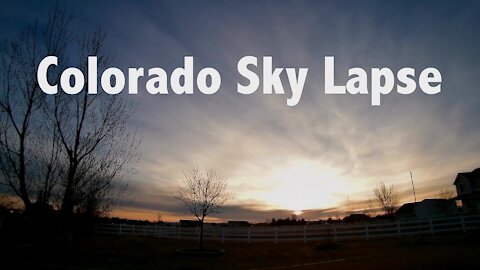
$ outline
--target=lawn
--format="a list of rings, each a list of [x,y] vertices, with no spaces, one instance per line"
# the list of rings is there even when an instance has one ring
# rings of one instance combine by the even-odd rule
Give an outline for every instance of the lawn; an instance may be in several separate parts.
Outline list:
[[[196,242],[154,238],[105,236],[99,235],[79,243],[74,247],[67,249],[53,243],[45,246],[35,245],[23,245],[12,248],[2,247],[2,262],[11,266],[5,269],[186,269],[305,269],[455,269],[480,269],[480,236],[476,234],[460,234],[456,235],[415,237],[364,241],[344,242],[338,249],[316,249],[317,243],[251,243],[231,242],[227,243],[207,242],[205,246],[225,249],[225,255],[218,257],[192,257],[178,254],[174,251],[179,248],[188,248],[196,245]]]

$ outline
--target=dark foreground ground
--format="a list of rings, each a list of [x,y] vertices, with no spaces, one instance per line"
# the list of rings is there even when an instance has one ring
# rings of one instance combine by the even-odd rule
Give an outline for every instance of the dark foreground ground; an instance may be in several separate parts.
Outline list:
[[[13,247],[6,247],[2,244],[0,257],[2,262],[0,269],[186,269],[324,269],[385,269],[389,270],[400,269],[480,269],[480,238],[478,234],[460,234],[456,235],[415,237],[406,238],[348,242],[344,242],[339,249],[318,250],[315,243],[251,243],[229,243],[223,244],[214,242],[206,243],[209,248],[218,247],[226,250],[223,256],[206,258],[181,255],[175,253],[176,248],[188,248],[196,245],[196,242],[136,237],[97,236],[81,242],[74,247],[68,249],[56,244],[37,245],[33,244]]]

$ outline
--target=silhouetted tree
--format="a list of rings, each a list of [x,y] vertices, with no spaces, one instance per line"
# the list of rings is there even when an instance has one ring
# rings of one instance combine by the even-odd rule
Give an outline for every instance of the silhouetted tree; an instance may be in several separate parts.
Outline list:
[[[293,214],[291,215],[293,216],[282,219],[282,218],[277,219],[273,218],[272,217],[271,223],[270,221],[269,225],[274,226],[284,226],[301,225],[305,225],[306,223],[305,219],[299,219],[297,215]]]
[[[0,209],[9,209],[13,208],[14,204],[15,204],[11,197],[7,194],[0,194]]]
[[[383,182],[382,182],[374,188],[374,194],[377,201],[377,202],[380,206],[385,212],[385,214],[389,216],[393,216],[395,212],[398,207],[398,196],[394,190],[393,185],[388,188],[387,188]]]
[[[184,175],[183,184],[178,190],[175,198],[183,203],[186,209],[197,218],[200,223],[200,234],[199,249],[203,251],[203,235],[204,221],[206,217],[214,213],[218,213],[218,210],[231,198],[227,190],[227,179],[218,175],[214,170],[209,170],[203,173],[197,168],[185,171]]]
[[[38,86],[36,68],[41,59],[49,54],[59,57],[59,65],[49,70],[48,79],[51,84],[57,84],[60,79],[60,72],[68,65],[76,66],[87,75],[87,60],[90,55],[97,56],[99,70],[106,68],[110,60],[104,47],[106,33],[101,30],[79,34],[70,30],[71,15],[67,9],[58,4],[49,12],[49,19],[44,27],[35,27],[27,29],[17,40],[4,43],[0,57],[0,76],[2,89],[0,99],[0,170],[3,175],[2,179],[23,202],[27,211],[32,206],[32,198],[39,204],[48,204],[55,200],[65,220],[70,220],[74,212],[92,215],[96,215],[107,211],[125,188],[125,181],[133,171],[133,165],[137,159],[137,149],[139,142],[136,135],[128,128],[128,121],[135,109],[132,104],[119,95],[108,95],[102,91],[95,95],[88,95],[86,89],[78,95],[68,95],[60,91],[55,95],[45,95]]]
[[[64,9],[57,4],[49,14],[47,24],[43,27],[34,26],[25,29],[16,39],[4,41],[1,48],[0,65],[1,94],[0,101],[0,171],[3,175],[2,179],[23,202],[27,213],[32,203],[33,194],[41,194],[43,200],[47,200],[51,193],[52,183],[54,175],[51,171],[56,161],[56,147],[46,148],[39,152],[39,147],[52,146],[48,141],[53,138],[52,129],[45,129],[41,114],[45,96],[39,88],[36,75],[36,67],[41,58],[47,55],[56,55],[62,57],[71,36],[68,30],[71,15]]]
[[[452,199],[454,196],[454,192],[451,190],[446,189],[442,189],[440,193],[437,196],[437,198],[441,199],[448,200]]]
[[[60,145],[65,157],[62,161],[61,180],[62,187],[61,200],[61,212],[67,216],[71,215],[77,207],[88,205],[87,209],[94,204],[98,205],[102,202],[107,202],[111,191],[116,187],[121,186],[123,181],[133,172],[132,164],[136,162],[138,143],[136,135],[128,130],[128,121],[133,113],[133,106],[118,95],[111,95],[101,92],[95,95],[91,95],[85,90],[77,95],[57,94],[49,105],[51,120],[55,125],[58,135]],[[99,69],[104,68],[110,60],[103,47],[105,35],[103,31],[99,30],[91,34],[80,38],[80,58],[83,62],[78,66],[86,75],[87,67],[87,59],[89,55],[97,55]]]

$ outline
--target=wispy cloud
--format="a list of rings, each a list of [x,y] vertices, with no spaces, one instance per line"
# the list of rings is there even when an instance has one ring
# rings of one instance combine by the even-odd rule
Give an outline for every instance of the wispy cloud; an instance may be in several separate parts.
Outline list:
[[[199,94],[191,96],[152,96],[145,94],[130,97],[140,104],[133,123],[143,135],[142,161],[134,182],[136,187],[127,207],[181,215],[181,206],[171,196],[182,177],[182,171],[191,167],[214,168],[229,178],[230,188],[235,198],[219,218],[262,220],[276,216],[288,216],[292,208],[280,209],[275,196],[289,196],[279,191],[290,187],[293,201],[302,199],[302,194],[317,194],[318,205],[311,199],[305,206],[309,218],[332,215],[342,211],[347,197],[361,205],[370,197],[373,186],[381,181],[394,185],[401,193],[403,202],[411,200],[409,171],[413,170],[419,198],[430,196],[445,187],[450,187],[457,171],[472,170],[480,164],[480,127],[478,118],[480,101],[477,80],[480,68],[478,3],[467,2],[461,5],[450,3],[431,4],[410,2],[406,5],[388,5],[375,1],[344,3],[320,3],[305,1],[294,6],[279,1],[263,1],[254,5],[234,3],[209,5],[195,3],[185,6],[170,2],[159,4],[155,2],[140,6],[132,2],[121,2],[113,7],[91,2],[80,7],[80,19],[89,18],[82,27],[92,27],[96,24],[104,25],[109,31],[109,44],[116,57],[115,66],[162,66],[169,71],[181,64],[185,55],[195,55],[195,67],[212,66],[222,72],[222,89],[212,97]],[[366,69],[386,66],[395,69],[408,66],[418,69],[433,65],[442,71],[443,78],[443,93],[429,97],[419,92],[406,97],[395,93],[383,98],[381,108],[370,107],[370,96],[328,96],[323,94],[323,60],[326,55],[335,55],[337,81],[346,81],[348,68],[359,66]],[[276,66],[310,67],[309,74],[302,99],[296,107],[286,107],[286,96],[254,95],[246,96],[235,93],[236,82],[240,79],[236,72],[236,62],[244,55],[272,55]],[[282,178],[282,173],[295,173],[290,180]],[[300,170],[306,164],[311,173]],[[322,174],[330,177],[322,181]]]

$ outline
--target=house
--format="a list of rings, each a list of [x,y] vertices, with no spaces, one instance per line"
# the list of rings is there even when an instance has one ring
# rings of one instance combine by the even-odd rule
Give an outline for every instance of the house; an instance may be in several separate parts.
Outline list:
[[[180,220],[179,223],[180,226],[183,227],[196,227],[201,225],[199,224],[201,224],[199,220]]]
[[[403,205],[397,210],[396,215],[397,219],[411,219],[422,218],[420,219],[429,218],[447,216],[458,214],[458,211],[456,206],[455,201],[451,200],[439,199],[426,199],[420,202],[411,203],[407,203]]]
[[[369,215],[361,214],[350,214],[350,215],[343,218],[343,222],[350,223],[366,222],[371,220],[371,217],[367,216]]]
[[[457,197],[454,198],[454,200],[461,201],[462,205],[462,212],[465,214],[469,214],[480,213],[480,167],[470,172],[458,173],[456,178],[453,184],[455,185],[457,193]]]
[[[251,224],[247,221],[228,221],[227,224],[228,227],[249,227],[250,225]]]

